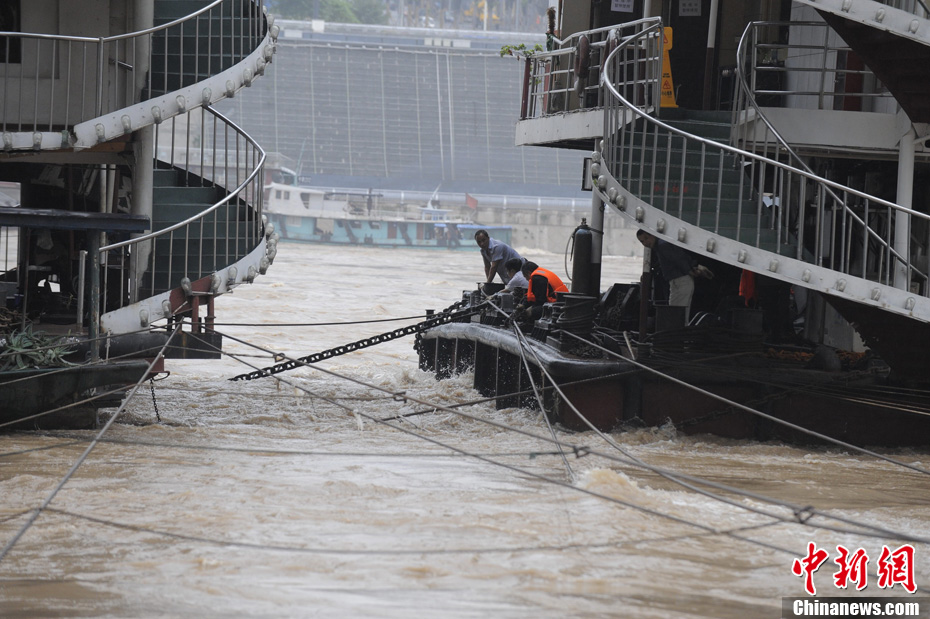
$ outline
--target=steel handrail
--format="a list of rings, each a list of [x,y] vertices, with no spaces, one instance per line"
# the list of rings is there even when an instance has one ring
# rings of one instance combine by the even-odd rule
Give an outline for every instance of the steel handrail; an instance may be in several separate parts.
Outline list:
[[[101,38],[107,42],[143,36],[157,32],[191,20],[219,5],[231,0],[215,0],[212,3],[200,9],[195,12],[175,20],[166,24],[151,27],[144,30]],[[254,4],[254,0],[246,0]]]
[[[786,171],[800,174],[810,179],[882,205],[923,219],[930,220],[930,214],[922,213],[865,193],[819,176],[812,172],[805,171],[751,152],[687,133],[647,114],[624,98],[609,81],[605,80],[605,85],[609,91],[630,109],[640,114],[649,121],[668,131],[687,138],[690,141],[694,141],[723,150],[735,155],[739,155],[776,166]],[[623,47],[619,46],[608,56],[607,63]]]
[[[248,134],[240,127],[220,113],[210,108],[205,109],[222,121],[225,125],[231,128],[239,135],[246,139],[256,150],[260,155],[260,159],[246,179],[220,201],[196,215],[163,229],[130,239],[101,247],[99,251],[101,254],[108,251],[151,240],[197,222],[229,202],[238,195],[253,182],[262,169],[266,160],[266,154],[263,148]]]
[[[744,100],[750,104],[754,111],[757,119],[761,120],[790,158],[810,174],[810,180],[820,179],[777,130],[764,113],[758,103],[746,78],[743,65],[747,57],[744,45],[752,29],[758,25],[778,25],[778,22],[750,22],[742,35],[737,49],[736,84],[745,96]],[[845,213],[867,230],[871,239],[879,241],[892,255],[910,267],[910,262],[899,253],[852,210],[844,199],[840,198],[828,183],[825,188],[836,203],[842,205]],[[930,220],[930,216],[879,198],[853,190],[844,186],[840,186],[841,190],[893,209]],[[742,111],[736,104],[733,111],[734,126],[736,126]],[[926,275],[915,269],[919,275],[926,277]],[[741,100],[738,96],[733,100]]]
[[[756,93],[823,97],[830,93],[825,92],[823,88],[817,91],[760,89],[750,77],[750,67],[760,73],[787,73],[802,74],[831,73],[837,75],[870,75],[874,77],[874,73],[868,69],[849,69],[834,67],[828,69],[823,65],[819,67],[757,65],[751,62],[751,57],[748,51],[751,33],[764,28],[808,27],[824,29],[825,36],[831,31],[827,23],[820,21],[801,22],[756,21],[748,23],[741,36],[737,50],[736,73],[742,75],[746,86],[744,90],[747,94]],[[807,56],[826,55],[832,52],[853,52],[852,48],[845,45],[828,47],[826,43],[820,45],[789,43],[757,44],[756,49],[763,47],[767,49],[805,51]],[[889,92],[833,92],[833,96],[864,98],[892,98]],[[790,56],[785,60],[792,60],[796,57]]]
[[[74,42],[99,43],[104,38],[98,37],[86,37],[70,35],[59,35],[43,33],[32,33],[20,32],[0,31],[0,37],[11,38],[33,38],[47,40]]]
[[[151,27],[143,30],[103,37],[88,37],[42,33],[0,31],[0,36],[12,38],[34,38],[50,40],[78,42],[101,43],[105,44],[114,41],[140,37],[184,23],[204,13],[221,4],[236,0],[214,0],[212,3],[190,14],[175,20],[169,23]],[[260,5],[260,0],[245,0],[251,4]]]
[[[551,50],[532,52],[526,56],[527,67],[524,86],[524,104],[521,110],[521,119],[539,116],[540,100],[544,106],[554,105],[561,108],[556,111],[567,111],[574,108],[567,99],[563,100],[557,99],[558,94],[571,97],[573,92],[578,95],[569,77],[574,74],[575,58],[582,35],[588,39],[591,52],[605,49],[612,32],[617,32],[617,43],[628,37],[622,33],[631,30],[656,18],[646,18],[626,23],[603,27],[572,34],[562,41],[558,41],[559,47]],[[593,92],[597,90],[596,79],[585,85],[583,92]],[[604,66],[603,59],[599,59],[600,65],[592,60],[588,71],[595,71]],[[566,83],[555,86],[559,76],[564,76]],[[578,109],[586,108],[582,102]]]
[[[733,126],[737,126],[740,114],[744,114],[744,110],[738,105],[738,101],[745,101],[752,107],[757,119],[762,121],[784,151],[805,170],[813,174],[813,171],[777,130],[762,110],[754,96],[745,72],[744,64],[748,63],[747,42],[751,31],[758,26],[777,26],[786,24],[779,22],[751,22],[745,29],[738,45],[735,86],[743,93],[744,97],[734,96]],[[890,241],[885,239],[862,219],[849,205],[846,200],[839,197],[828,184],[823,186],[835,204],[841,205],[845,213],[857,224],[863,226],[870,240],[878,242],[889,255],[921,277],[927,279],[927,274],[914,267],[907,256],[902,256],[900,252],[894,248]],[[908,208],[865,194],[858,196],[891,209],[903,212],[909,215],[916,214],[920,218],[928,219],[928,216]],[[827,26],[818,22],[802,23],[793,22],[789,25],[802,25]],[[844,185],[844,192],[851,193]],[[911,240],[907,240],[908,248]]]
[[[612,96],[635,115],[642,118],[647,122],[671,134],[716,150],[777,168],[786,173],[798,175],[820,185],[859,197],[870,202],[930,222],[930,216],[865,193],[819,176],[808,170],[797,168],[773,159],[685,132],[659,120],[626,99],[607,76],[607,67],[634,42],[656,32],[662,24],[656,24],[621,42],[605,59],[601,75],[601,82]],[[909,262],[896,253],[892,254],[910,270],[923,277],[927,276],[914,268]],[[610,127],[610,122],[605,122],[605,141]],[[856,222],[865,225],[861,219]]]
[[[137,49],[137,42],[162,31],[196,22],[198,18],[225,4],[230,4],[232,16],[236,5],[241,8],[244,4],[250,8],[244,19],[263,22],[265,30],[271,26],[263,0],[216,0],[190,14],[167,23],[137,31],[102,37],[88,37],[40,33],[0,32],[0,36],[12,39],[49,41],[52,45],[78,43],[95,46],[97,59],[80,66],[94,65],[98,100],[90,111],[80,110],[75,120],[68,122],[69,110],[64,111],[64,125],[72,125],[87,121],[105,114],[143,101],[141,96],[145,89],[135,87],[130,92],[121,94],[120,79],[115,80],[105,88],[103,76],[113,60],[120,62],[119,52],[114,60],[103,51],[113,44],[128,45],[133,52]],[[261,33],[251,28],[249,33],[242,31],[238,34],[231,34],[224,38],[240,39],[244,36],[260,38]],[[0,117],[0,126],[18,124],[22,132],[23,118],[7,119]],[[148,88],[152,88],[151,60],[155,52],[154,48],[147,51],[149,62]],[[41,124],[51,126],[62,123],[51,111],[49,120]],[[233,62],[239,62],[249,54],[243,49],[237,54],[233,54]],[[105,106],[105,91],[115,100],[116,107]],[[32,129],[26,131],[35,131],[40,123],[37,117],[31,120]],[[123,63],[123,69],[134,73],[134,66]],[[66,84],[64,95],[72,95],[71,87]],[[176,52],[173,56],[184,58],[183,52]],[[14,76],[6,76],[6,80],[16,79]],[[53,82],[51,94],[53,98],[55,86]],[[236,45],[231,45],[229,50],[233,51]],[[123,90],[128,86],[123,81]],[[258,10],[253,17],[252,10]],[[25,79],[21,72],[19,79]]]
[[[151,27],[143,30],[103,37],[87,37],[71,35],[62,35],[58,34],[0,31],[0,36],[12,38],[35,38],[47,40],[52,40],[78,42],[107,43],[117,40],[122,40],[146,35],[187,21],[211,9],[215,6],[231,0],[215,0],[210,4],[191,14],[177,19],[169,23]]]

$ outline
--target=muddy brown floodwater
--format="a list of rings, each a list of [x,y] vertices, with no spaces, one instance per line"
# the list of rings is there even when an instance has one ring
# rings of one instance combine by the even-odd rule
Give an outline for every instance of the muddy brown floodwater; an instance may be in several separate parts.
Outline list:
[[[552,618],[575,617],[778,617],[782,598],[804,596],[804,579],[791,573],[794,559],[805,557],[809,541],[830,555],[813,579],[820,596],[908,595],[901,584],[879,589],[876,569],[883,545],[895,550],[906,544],[895,533],[930,540],[930,476],[846,450],[679,435],[672,426],[610,435],[623,451],[655,466],[709,479],[890,531],[873,535],[858,527],[814,516],[805,525],[788,522],[792,510],[733,495],[728,504],[609,457],[569,458],[573,477],[545,439],[549,432],[537,412],[480,404],[463,409],[478,419],[441,411],[409,417],[392,428],[375,420],[425,408],[392,392],[440,405],[481,399],[467,375],[440,382],[418,369],[411,338],[398,340],[322,362],[319,369],[303,368],[264,380],[231,382],[227,378],[273,362],[268,350],[299,357],[417,321],[356,324],[360,321],[412,317],[452,304],[483,275],[477,250],[455,252],[345,248],[282,243],[269,274],[217,300],[218,329],[251,345],[226,338],[224,360],[167,362],[171,375],[154,387],[159,423],[148,387],[138,392],[81,467],[0,563],[0,617],[349,617]],[[7,545],[86,448],[95,431],[0,434],[0,545]],[[837,545],[869,554],[866,591],[835,588]],[[603,284],[639,278],[640,262],[634,258],[605,257]],[[622,455],[594,434],[559,432],[559,438],[609,454]],[[918,588],[927,585],[929,547],[917,540],[912,564]],[[899,450],[885,453],[919,467],[930,467],[927,451]],[[527,252],[539,264],[562,274],[563,256]],[[484,418],[528,433],[523,435],[481,422]],[[336,323],[324,326],[283,326],[270,323]]]

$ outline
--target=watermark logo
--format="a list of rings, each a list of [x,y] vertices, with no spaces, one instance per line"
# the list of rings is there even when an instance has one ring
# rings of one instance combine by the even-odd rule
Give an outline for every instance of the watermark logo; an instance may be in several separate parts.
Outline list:
[[[816,598],[802,597],[782,598],[782,608],[781,617],[784,619],[796,617],[825,617],[859,619],[864,616],[881,617],[888,619],[929,619],[930,598],[910,597],[824,597]]]
[[[900,584],[907,592],[912,593],[916,591],[914,576],[914,547],[906,543],[893,551],[884,545],[876,565],[877,584],[879,588],[890,589]],[[838,569],[833,575],[833,582],[837,589],[846,589],[853,583],[858,591],[864,590],[868,585],[868,566],[870,559],[865,549],[859,548],[852,552],[841,545],[836,545],[837,555],[832,561],[838,565]],[[829,553],[825,550],[817,547],[814,542],[808,542],[807,555],[792,562],[792,574],[804,578],[806,592],[810,595],[817,595],[813,576],[829,558]]]

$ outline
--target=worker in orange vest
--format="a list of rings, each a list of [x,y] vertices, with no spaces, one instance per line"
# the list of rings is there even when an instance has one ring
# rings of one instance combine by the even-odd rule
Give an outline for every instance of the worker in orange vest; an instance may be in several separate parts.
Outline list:
[[[569,292],[568,288],[557,275],[550,271],[540,267],[534,262],[528,261],[523,264],[521,271],[528,281],[528,287],[526,295],[526,303],[529,307],[529,316],[534,319],[541,316],[543,303],[557,301],[557,292]]]

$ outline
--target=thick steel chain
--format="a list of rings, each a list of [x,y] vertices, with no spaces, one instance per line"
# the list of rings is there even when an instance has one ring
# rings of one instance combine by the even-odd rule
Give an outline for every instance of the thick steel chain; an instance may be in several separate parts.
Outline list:
[[[155,381],[154,377],[150,379],[151,394],[153,405],[156,416],[157,421],[161,423],[161,420],[157,402],[156,400],[155,385]]]
[[[436,326],[464,318],[480,312],[484,308],[484,303],[461,310],[456,310],[466,304],[468,300],[462,300],[447,308],[435,316],[419,323],[322,351],[294,360],[284,362],[258,370],[233,377],[231,381],[258,379],[294,369],[309,364],[314,363],[406,336],[414,334],[419,334]]]

